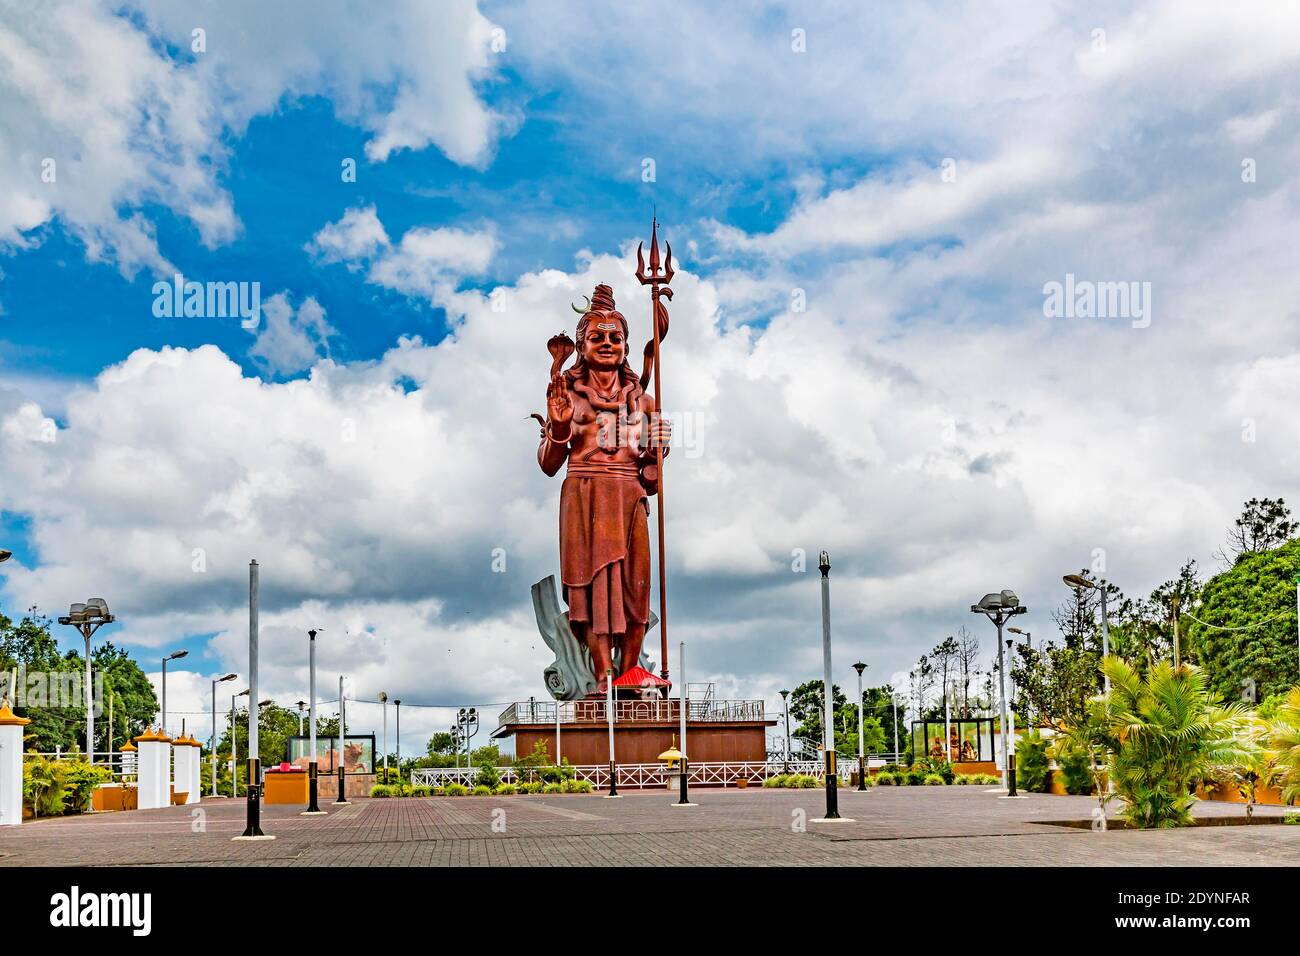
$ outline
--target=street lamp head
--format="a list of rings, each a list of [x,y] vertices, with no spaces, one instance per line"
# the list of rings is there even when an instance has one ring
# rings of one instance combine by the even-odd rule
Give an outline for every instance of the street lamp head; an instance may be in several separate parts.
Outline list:
[[[388,699],[388,695],[384,692],[380,691],[377,696],[378,700],[382,703],[386,703]]]
[[[1063,576],[1063,580],[1065,584],[1073,588],[1080,589],[1093,589],[1099,587],[1096,583],[1092,581],[1080,574],[1068,574]]]
[[[1019,599],[1015,592],[1008,589],[1005,589],[1000,592],[1002,607],[1010,609],[1018,607],[1020,603]]]
[[[306,702],[302,700],[296,701],[296,706],[299,711],[303,710],[306,706]]]
[[[8,560],[12,557],[12,551],[5,549],[0,549],[0,564]]]
[[[400,699],[395,699],[394,704],[398,707],[400,707],[401,703]]]
[[[183,658],[188,655],[188,650],[179,650],[169,655],[165,660],[174,660]]]
[[[216,682],[223,682],[232,680],[237,678],[237,674],[231,673],[219,678],[218,678]]]
[[[827,576],[831,566],[828,552],[824,550],[819,553],[819,568],[823,576]]]
[[[240,697],[247,696],[250,694],[250,690],[247,688],[233,696]]]
[[[863,672],[867,667],[866,663],[858,662],[853,665],[853,667],[860,677]]]
[[[789,689],[784,689],[779,692],[781,697],[783,698],[783,701],[787,699],[790,693]]]

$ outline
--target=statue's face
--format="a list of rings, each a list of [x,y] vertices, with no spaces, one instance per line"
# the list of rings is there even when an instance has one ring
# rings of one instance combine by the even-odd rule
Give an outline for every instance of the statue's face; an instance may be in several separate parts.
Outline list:
[[[621,324],[613,319],[594,318],[590,323],[581,344],[586,362],[590,367],[603,370],[617,368],[623,364],[626,354],[626,343]]]

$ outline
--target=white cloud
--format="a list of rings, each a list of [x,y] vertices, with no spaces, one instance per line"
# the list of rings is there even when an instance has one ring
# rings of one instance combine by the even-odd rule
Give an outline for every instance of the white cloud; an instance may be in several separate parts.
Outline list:
[[[293,374],[311,367],[321,356],[329,353],[329,339],[339,333],[325,318],[325,311],[314,298],[308,297],[296,311],[289,301],[287,293],[280,292],[261,305],[261,321],[256,340],[249,350],[249,356],[272,372],[280,374]]]
[[[398,150],[436,147],[456,163],[481,167],[488,159],[503,122],[480,101],[476,85],[492,76],[496,56],[489,50],[492,27],[473,2],[320,5],[304,2],[175,3],[168,0],[139,0],[118,15],[89,0],[59,0],[30,9],[11,6],[0,12],[0,90],[6,105],[0,116],[0,246],[26,249],[42,241],[40,228],[56,218],[85,244],[89,260],[112,263],[128,278],[143,269],[160,275],[173,271],[142,208],[156,202],[193,223],[208,247],[230,242],[242,228],[221,179],[228,158],[227,135],[240,135],[250,120],[311,95],[329,96],[340,119],[370,131],[365,158],[381,163]],[[193,52],[193,30],[203,28],[206,50]]]
[[[484,273],[499,246],[491,232],[465,230],[453,227],[414,227],[404,233],[396,245],[392,244],[373,206],[350,208],[337,222],[325,224],[307,246],[308,251],[322,263],[343,262],[354,272],[368,266],[367,281],[412,297],[424,299],[436,305],[450,304],[461,278]]]

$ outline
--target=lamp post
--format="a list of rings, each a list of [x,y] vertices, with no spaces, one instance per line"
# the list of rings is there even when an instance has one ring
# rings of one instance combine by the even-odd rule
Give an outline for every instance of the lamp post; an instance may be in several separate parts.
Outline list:
[[[300,700],[296,702],[296,708],[299,720],[299,730],[298,737],[302,737],[304,728],[304,712],[306,705],[305,701]]]
[[[309,750],[308,763],[309,807],[302,815],[321,815],[326,814],[318,807],[318,766],[316,704],[317,699],[316,686],[315,639],[320,629],[309,629],[308,633],[309,637]]]
[[[790,692],[787,688],[780,691],[783,702],[783,706],[785,730],[784,762],[783,767],[783,772],[788,774],[789,770],[790,736],[789,722],[788,699]]]
[[[1090,589],[1096,590],[1100,593],[1102,617],[1103,658],[1109,656],[1107,599],[1106,587],[1080,574],[1068,574],[1063,576],[1063,580],[1066,585],[1077,590]],[[1104,693],[1109,694],[1110,686],[1109,678],[1103,670],[1103,687]]]
[[[455,729],[456,737],[465,744],[467,763],[467,770],[472,770],[470,758],[470,740],[477,732],[479,721],[476,708],[459,708],[457,715],[457,723]]]
[[[894,717],[893,724],[893,733],[895,748],[894,764],[899,764],[901,757],[901,753],[899,748],[899,744],[898,727],[899,729],[898,697],[897,693],[891,693],[891,703],[893,707],[893,713]]]
[[[821,576],[822,619],[823,641],[824,698],[823,732],[825,759],[825,777],[826,811],[823,820],[841,820],[838,810],[836,756],[834,744],[832,663],[829,597],[829,581],[830,561],[828,552],[822,550],[819,556],[819,568]]]
[[[688,791],[688,772],[686,734],[687,730],[687,715],[689,703],[687,697],[687,687],[685,661],[685,642],[679,642],[679,677],[681,701],[679,712],[681,744],[681,759],[679,771],[679,780],[680,788],[678,806],[693,806],[689,800]]]
[[[115,621],[115,616],[111,614],[103,598],[92,598],[83,603],[75,603],[71,605],[67,616],[58,618],[58,623],[74,627],[83,638],[85,645],[85,692],[87,758],[93,765],[94,759],[94,724],[91,681],[91,638],[100,627]]]
[[[383,779],[384,783],[388,783],[387,720],[387,709],[388,695],[381,691],[378,695],[378,699],[382,706],[382,725],[383,729],[382,733],[383,745]]]
[[[858,677],[858,750],[859,774],[858,791],[865,792],[866,766],[863,732],[864,732],[862,675],[868,665],[859,661],[853,665]]]
[[[395,699],[396,717],[396,754],[398,775],[400,784],[402,777],[402,773],[400,753],[400,709],[401,703],[400,699]]]
[[[616,778],[617,774],[614,737],[615,721],[614,708],[615,704],[614,689],[614,676],[612,667],[606,670],[605,678],[607,686],[606,709],[607,717],[609,764],[609,789],[605,797],[610,798],[618,798]],[[665,661],[664,668],[667,666]]]
[[[997,628],[997,646],[1001,710],[1001,740],[1003,755],[1002,777],[1008,797],[1016,797],[1014,765],[1009,757],[1008,735],[1014,733],[1014,729],[1009,727],[1009,718],[1002,633],[1004,625],[1011,617],[1027,613],[1027,608],[1020,604],[1018,596],[1012,590],[1004,590],[998,593],[988,593],[970,608],[971,612],[984,614]]]
[[[236,701],[238,697],[248,696],[250,692],[248,688],[237,694],[233,694],[231,698],[230,723],[231,745],[232,745],[230,766],[232,779],[232,798],[237,798],[237,750],[236,727]]]
[[[339,722],[336,753],[338,792],[335,805],[346,805],[351,802],[346,799],[345,788],[344,752],[346,737],[346,718],[344,688],[344,676],[339,675]]]
[[[162,659],[161,666],[161,727],[165,735],[167,728],[167,694],[166,685],[167,663],[172,660],[180,659],[185,657],[189,654],[187,650],[179,650]]]
[[[264,834],[260,827],[260,805],[261,793],[259,741],[258,737],[260,708],[263,704],[258,700],[259,642],[260,633],[259,616],[259,564],[255,559],[250,561],[249,570],[249,691],[250,697],[248,735],[248,781],[246,787],[246,827],[242,834],[234,839],[257,840],[274,839],[274,836]]]
[[[238,676],[232,673],[211,681],[212,734],[210,741],[210,762],[212,774],[212,796],[217,797],[217,762],[215,749],[216,745],[216,719],[215,696],[216,684],[234,679]],[[234,737],[232,731],[232,746],[233,748]]]

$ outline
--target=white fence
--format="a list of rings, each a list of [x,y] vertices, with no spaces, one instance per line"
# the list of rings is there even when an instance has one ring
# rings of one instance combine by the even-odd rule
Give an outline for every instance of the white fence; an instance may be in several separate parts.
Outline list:
[[[822,779],[824,775],[824,762],[817,761],[763,762],[688,762],[688,780],[691,784],[719,786],[734,786],[737,780],[760,781],[786,773],[807,775]],[[617,786],[632,788],[664,788],[675,776],[668,772],[664,763],[647,764],[617,764]],[[455,782],[472,788],[479,772],[478,768],[424,768],[411,771],[412,785],[442,787]],[[577,765],[571,768],[576,779],[589,781],[597,788],[608,787],[609,765]],[[837,765],[837,778],[846,783],[857,766],[856,761],[840,760]],[[513,767],[496,767],[501,782],[517,784],[524,781]]]

